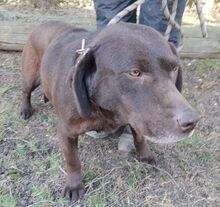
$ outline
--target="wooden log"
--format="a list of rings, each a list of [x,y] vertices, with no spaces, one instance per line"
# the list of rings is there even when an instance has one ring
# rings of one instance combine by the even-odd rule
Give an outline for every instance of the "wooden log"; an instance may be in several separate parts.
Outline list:
[[[0,50],[15,51],[22,51],[23,48],[28,36],[34,28],[35,27],[41,23],[30,23],[15,21],[0,21]],[[76,26],[85,28],[91,30],[95,29],[95,24],[91,25],[90,20],[85,18],[80,18],[74,17],[76,18],[72,18],[75,21],[70,23]],[[54,20],[70,22],[66,21],[64,17],[52,17],[48,16],[46,19],[48,20],[41,20],[41,22],[43,21]]]
[[[183,27],[183,30],[185,34],[184,41],[184,46],[180,52],[180,56],[186,58],[220,58],[220,27],[207,26],[209,36],[205,39],[201,37],[201,32],[199,26],[188,25]],[[35,23],[24,23],[13,21],[12,22],[8,21],[0,21],[0,50],[17,51],[22,51],[24,45],[26,41],[28,36],[34,27],[39,24]],[[86,22],[81,25],[78,23],[74,24],[82,27],[91,29],[92,27]]]
[[[183,27],[183,29],[185,36],[183,42],[184,42],[182,50],[180,52],[181,57],[186,58],[220,58],[220,25],[216,26],[208,26],[207,28],[208,34],[208,38],[202,38],[202,35],[199,26],[189,25],[187,25]]]
[[[16,51],[22,51],[24,45],[28,37],[28,36],[32,30],[36,25],[37,24],[29,23],[24,23],[3,21],[4,22],[0,22],[0,48],[1,50]]]

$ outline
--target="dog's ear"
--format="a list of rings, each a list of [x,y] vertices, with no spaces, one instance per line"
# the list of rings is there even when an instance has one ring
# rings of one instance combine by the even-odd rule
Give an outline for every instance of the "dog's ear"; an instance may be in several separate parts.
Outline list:
[[[182,90],[183,81],[182,72],[182,67],[179,67],[177,76],[175,86],[176,84],[176,87],[180,93]],[[169,42],[169,43],[171,50],[175,56],[179,57],[178,53],[175,46],[172,42]]]
[[[77,109],[81,117],[86,118],[90,117],[91,111],[91,103],[88,96],[88,93],[85,80],[86,75],[92,67],[94,63],[94,58],[92,49],[88,48],[77,58],[77,59],[72,71],[70,73],[68,78],[68,82],[73,91],[74,97],[76,101],[76,103]]]
[[[179,67],[177,76],[176,83],[175,82],[176,87],[181,94],[182,91],[183,82],[182,71],[182,67]]]

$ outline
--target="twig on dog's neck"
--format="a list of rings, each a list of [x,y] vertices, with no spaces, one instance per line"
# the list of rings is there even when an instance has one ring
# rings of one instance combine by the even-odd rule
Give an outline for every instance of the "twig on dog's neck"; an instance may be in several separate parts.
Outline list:
[[[76,51],[77,54],[80,55],[85,51],[85,39],[82,39],[81,48],[77,50]]]

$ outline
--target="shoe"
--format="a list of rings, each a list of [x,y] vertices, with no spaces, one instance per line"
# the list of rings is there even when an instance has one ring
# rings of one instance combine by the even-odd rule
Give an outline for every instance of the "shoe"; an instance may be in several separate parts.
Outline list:
[[[85,134],[91,137],[96,139],[100,139],[109,137],[112,133],[110,132],[100,131],[102,132],[90,131],[88,132],[85,133]]]
[[[85,133],[86,135],[96,139],[101,139],[111,137],[115,137],[119,138],[118,146],[118,150],[123,152],[127,152],[128,153],[135,149],[133,138],[133,136],[129,127],[128,126],[124,129],[122,128],[114,132],[114,133],[102,131],[101,132],[91,131]]]
[[[127,152],[128,153],[135,149],[133,138],[133,135],[131,134],[126,133],[122,133],[119,137],[118,148],[119,151]]]

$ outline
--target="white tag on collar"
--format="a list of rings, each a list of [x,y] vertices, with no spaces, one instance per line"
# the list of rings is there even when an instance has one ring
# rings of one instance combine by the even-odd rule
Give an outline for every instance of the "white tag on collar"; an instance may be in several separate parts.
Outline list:
[[[85,52],[85,39],[82,39],[81,48],[77,50],[76,49],[76,53],[80,55],[83,54],[84,50]]]

